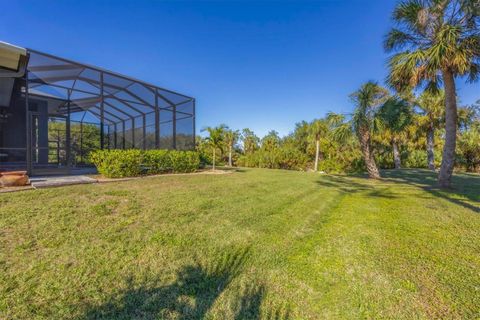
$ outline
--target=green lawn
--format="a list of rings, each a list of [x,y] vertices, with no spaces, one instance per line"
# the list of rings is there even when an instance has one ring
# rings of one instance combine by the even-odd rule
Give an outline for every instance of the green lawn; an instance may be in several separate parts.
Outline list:
[[[242,169],[232,174],[215,175],[168,176],[113,183],[39,190],[0,195],[0,319],[157,319],[243,319],[436,318],[480,318],[480,176],[458,174],[455,178],[455,190],[448,192],[436,190],[434,175],[426,171],[385,172],[385,180],[373,182],[360,177],[333,176],[276,170]]]

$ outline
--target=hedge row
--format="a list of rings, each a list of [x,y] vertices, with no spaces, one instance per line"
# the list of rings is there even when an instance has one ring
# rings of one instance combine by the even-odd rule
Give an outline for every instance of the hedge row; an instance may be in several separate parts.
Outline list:
[[[300,170],[306,170],[308,161],[308,157],[304,154],[295,148],[289,147],[284,147],[282,148],[277,148],[273,150],[258,150],[253,153],[240,156],[237,162],[240,166],[264,168],[277,169]]]
[[[180,173],[193,172],[199,168],[200,162],[200,158],[198,153],[193,151],[159,150],[146,150],[146,151],[134,149],[128,150],[98,150],[91,153],[90,158],[92,162],[96,167],[99,173],[106,177],[112,178],[131,177],[146,174],[173,173]]]

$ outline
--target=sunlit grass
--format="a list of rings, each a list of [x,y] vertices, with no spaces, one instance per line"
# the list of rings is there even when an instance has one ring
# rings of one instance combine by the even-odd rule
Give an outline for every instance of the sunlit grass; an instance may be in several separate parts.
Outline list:
[[[480,176],[457,175],[455,190],[447,192],[436,189],[434,176],[426,171],[387,172],[384,181],[372,182],[359,177],[331,176],[275,170],[243,169],[233,174],[220,175],[171,176],[104,184],[76,186],[0,195],[0,318],[30,319],[35,318],[179,319],[192,318],[222,319],[415,318],[480,318]]]

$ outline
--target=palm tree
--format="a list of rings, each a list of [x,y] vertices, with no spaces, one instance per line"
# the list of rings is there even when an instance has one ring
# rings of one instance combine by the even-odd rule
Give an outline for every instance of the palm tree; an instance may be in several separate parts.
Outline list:
[[[232,160],[232,152],[233,148],[237,143],[240,136],[240,132],[237,130],[231,130],[229,129],[225,131],[225,142],[228,148],[228,163],[229,167],[233,167]]]
[[[467,172],[473,172],[477,171],[480,164],[480,124],[475,125],[477,126],[473,126],[463,132],[462,133],[459,139],[458,148],[459,152],[466,167]]]
[[[314,171],[317,172],[318,170],[319,159],[320,149],[320,141],[321,137],[325,135],[328,130],[327,124],[325,121],[319,120],[314,120],[309,126],[309,135],[311,139],[315,142],[315,156]]]
[[[412,118],[412,111],[410,106],[407,101],[404,100],[397,97],[390,97],[379,109],[377,116],[379,117],[383,131],[388,134],[393,151],[395,169],[401,169],[401,160],[398,143],[401,134],[411,122]]]
[[[459,135],[457,147],[457,152],[459,155],[460,161],[465,165],[467,172],[477,172],[480,167],[480,106],[478,101],[476,104],[459,108],[459,124],[458,128],[461,134]]]
[[[471,82],[476,81],[480,74],[480,58],[479,7],[478,0],[405,0],[400,2],[394,10],[393,17],[398,26],[389,32],[385,40],[385,48],[388,52],[400,51],[390,58],[388,82],[398,90],[401,91],[408,87],[415,87],[424,85],[431,90],[437,89],[439,84],[443,82],[445,89],[445,141],[441,167],[438,178],[439,184],[442,188],[450,187],[455,158],[456,135],[457,125],[457,108],[455,78],[466,74]]]
[[[431,170],[435,170],[435,157],[434,153],[435,139],[435,131],[439,128],[444,117],[445,94],[444,90],[440,90],[436,92],[424,91],[416,101],[416,106],[422,110],[422,114],[419,118],[418,124],[423,128],[426,133],[426,144],[428,168]]]
[[[243,150],[245,154],[250,154],[254,152],[254,151],[258,149],[259,139],[252,130],[246,128],[242,130],[242,134],[241,137],[243,141]]]
[[[222,150],[225,139],[224,135],[225,133],[225,129],[228,128],[224,125],[219,125],[221,126],[213,127],[207,127],[201,131],[207,131],[209,135],[206,139],[208,143],[212,148],[213,153],[212,162],[212,168],[214,172],[216,168],[216,152],[218,149]]]
[[[360,143],[365,164],[370,178],[375,179],[379,179],[380,175],[374,158],[371,143],[372,132],[375,126],[376,119],[375,115],[378,107],[384,102],[388,95],[388,90],[380,86],[376,82],[370,81],[362,85],[360,89],[351,95],[352,100],[356,106],[352,119],[352,127],[358,138]]]
[[[271,130],[263,137],[261,141],[261,145],[262,149],[268,151],[272,151],[279,147],[280,145],[281,138],[279,136],[278,132],[274,130]]]

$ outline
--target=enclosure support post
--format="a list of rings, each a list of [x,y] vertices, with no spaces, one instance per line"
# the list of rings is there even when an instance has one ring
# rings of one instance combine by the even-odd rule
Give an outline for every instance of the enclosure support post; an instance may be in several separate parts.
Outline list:
[[[108,139],[107,144],[107,149],[110,150],[111,148],[111,128],[109,124],[107,127],[107,139],[108,137],[107,141]]]
[[[114,123],[114,147],[115,149],[119,148],[117,146],[117,123]]]
[[[29,85],[28,70],[26,70],[25,73],[25,106],[26,128],[26,164],[27,174],[30,175],[32,174],[32,152],[31,137],[32,133],[31,126],[31,118],[29,108]]]
[[[158,149],[160,148],[160,118],[158,102],[158,91],[159,90],[155,89],[155,148]]]
[[[173,108],[173,149],[175,149],[177,148],[176,143],[176,105],[175,105],[171,108]]]
[[[100,147],[103,151],[104,147],[104,74],[102,71],[100,74],[100,141]]]
[[[82,119],[80,123],[80,163],[83,163],[83,116]]]
[[[68,95],[67,106],[66,129],[66,142],[65,140],[66,147],[66,167],[70,169],[71,163],[71,139],[70,112],[71,106],[70,95],[70,91]]]
[[[193,115],[193,149],[195,149],[196,143],[196,109],[196,100],[194,99],[192,100],[193,108],[192,107]]]
[[[57,134],[56,149],[56,157],[57,161],[56,162],[58,167],[60,164],[60,144],[61,146],[60,139],[60,130],[57,130]]]
[[[142,129],[143,145],[142,146],[143,150],[146,150],[146,118],[145,114],[143,114],[142,119],[143,123],[142,125]]]
[[[135,148],[135,121],[133,117],[131,118],[132,126],[132,148]]]
[[[126,131],[125,126],[125,120],[122,120],[122,149],[126,150],[125,149],[126,145],[125,136]]]

